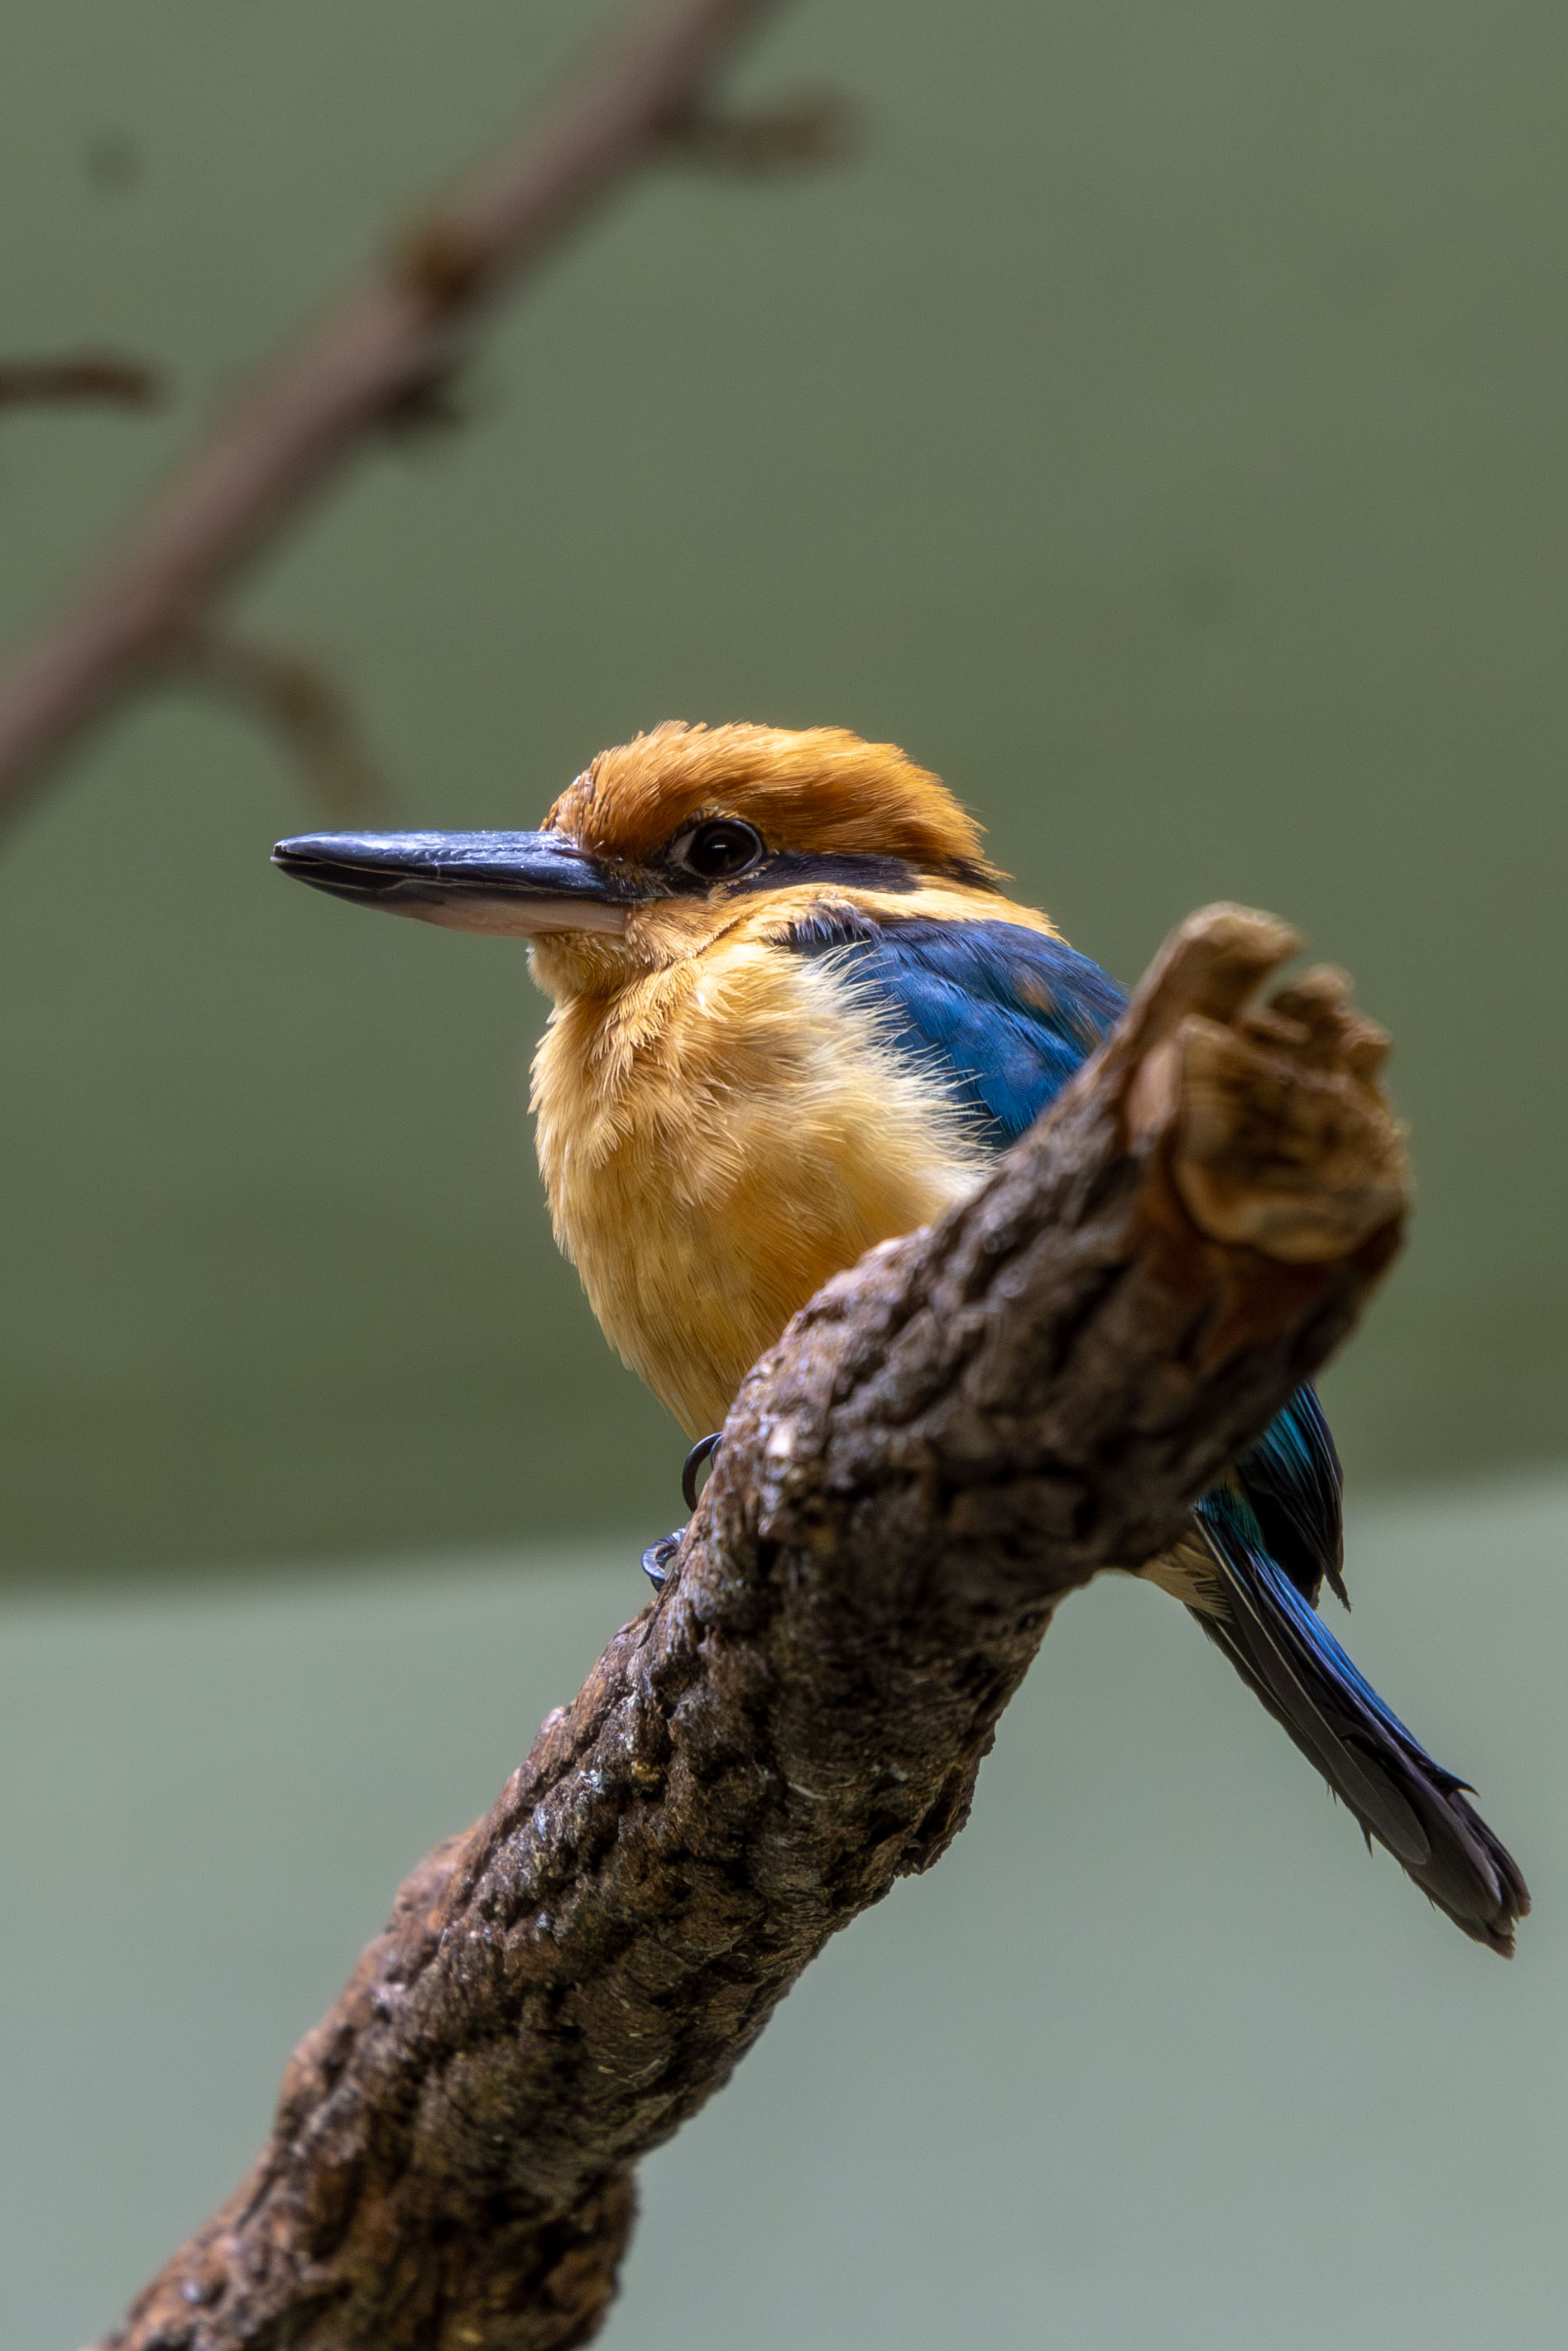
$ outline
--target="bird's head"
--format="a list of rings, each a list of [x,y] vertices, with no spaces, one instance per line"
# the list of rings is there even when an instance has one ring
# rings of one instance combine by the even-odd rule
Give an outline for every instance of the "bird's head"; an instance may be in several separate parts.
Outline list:
[[[790,731],[744,723],[709,727],[668,723],[601,755],[559,795],[538,832],[314,833],[278,843],[272,855],[280,869],[336,895],[448,926],[521,935],[534,943],[538,976],[553,995],[604,990],[699,950],[754,903],[758,893],[912,893],[933,886],[990,892],[1000,878],[981,852],[978,827],[940,782],[891,745],[869,743],[841,727]]]

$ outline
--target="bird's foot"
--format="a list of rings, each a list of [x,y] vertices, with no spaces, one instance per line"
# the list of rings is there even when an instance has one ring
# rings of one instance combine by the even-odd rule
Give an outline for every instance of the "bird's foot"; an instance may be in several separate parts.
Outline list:
[[[700,1490],[699,1481],[704,1467],[711,1468],[716,1458],[722,1441],[722,1432],[716,1432],[699,1440],[692,1446],[684,1462],[681,1478],[682,1492],[689,1510],[695,1510]]]
[[[667,1578],[669,1569],[685,1531],[683,1527],[658,1540],[643,1551],[641,1561],[643,1570],[655,1588],[662,1588]]]
[[[705,1467],[711,1467],[720,1447],[721,1434],[716,1433],[698,1440],[691,1448],[683,1466],[681,1483],[684,1497],[689,1510],[695,1510],[700,1490],[698,1480]],[[679,1528],[648,1546],[642,1555],[642,1569],[657,1589],[663,1587],[686,1528]]]

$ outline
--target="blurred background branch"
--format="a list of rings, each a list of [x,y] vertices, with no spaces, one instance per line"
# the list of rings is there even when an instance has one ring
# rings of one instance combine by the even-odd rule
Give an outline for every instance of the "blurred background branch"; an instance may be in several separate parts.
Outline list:
[[[352,752],[342,696],[293,656],[243,654],[205,632],[206,609],[299,509],[329,486],[371,434],[454,420],[453,386],[478,315],[500,291],[538,267],[594,206],[640,167],[677,154],[752,175],[818,165],[848,152],[850,114],[840,99],[810,94],[731,121],[715,109],[710,86],[735,45],[777,5],[777,0],[676,0],[631,30],[531,133],[479,171],[427,216],[391,240],[386,262],[344,298],[304,344],[257,381],[179,468],[88,592],[43,633],[0,685],[0,817],[16,813],[78,733],[199,645],[204,670],[279,720],[311,783],[337,806],[363,807],[370,770]],[[153,379],[122,363],[101,360],[13,369],[13,399],[151,399]]]
[[[178,641],[170,662],[171,675],[211,689],[271,729],[294,760],[307,786],[338,822],[348,826],[385,810],[390,798],[387,783],[361,738],[350,699],[323,664],[295,650],[277,647],[210,624]]]
[[[859,110],[839,92],[805,89],[789,96],[770,108],[716,111],[699,101],[674,115],[665,129],[665,144],[673,156],[744,176],[765,177],[845,162],[856,152],[862,126]]]
[[[155,408],[165,398],[165,386],[160,373],[141,362],[108,351],[87,352],[47,359],[0,360],[0,408],[80,403],[100,403],[139,409]]]

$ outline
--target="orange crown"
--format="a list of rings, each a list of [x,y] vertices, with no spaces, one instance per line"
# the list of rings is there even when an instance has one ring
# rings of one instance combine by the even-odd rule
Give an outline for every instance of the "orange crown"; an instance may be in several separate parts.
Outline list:
[[[903,858],[916,867],[971,883],[990,883],[999,877],[980,849],[980,828],[935,775],[917,767],[894,745],[868,743],[848,730],[833,726],[791,731],[741,722],[711,727],[671,721],[600,754],[555,802],[545,827],[569,834],[587,849],[643,863],[684,826],[697,817],[735,816],[750,822],[772,848],[821,854],[866,854]]]

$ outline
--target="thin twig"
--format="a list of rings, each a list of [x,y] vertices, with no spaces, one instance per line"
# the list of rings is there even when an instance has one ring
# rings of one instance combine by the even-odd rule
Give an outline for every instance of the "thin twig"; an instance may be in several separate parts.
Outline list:
[[[385,810],[391,799],[386,781],[361,739],[348,696],[319,663],[301,653],[210,626],[181,641],[169,666],[172,674],[211,687],[251,711],[278,735],[300,769],[308,786],[337,822],[355,823]]]
[[[1397,1131],[1356,1058],[1370,1032],[1334,999],[1327,1030],[1244,1019],[1253,986],[1298,943],[1280,925],[1216,908],[1178,933],[1104,1050],[980,1188],[936,1227],[883,1248],[829,1286],[750,1375],[730,1416],[718,1465],[658,1601],[613,1638],[571,1708],[556,1709],[488,1815],[420,1865],[337,2005],[293,2055],[267,2147],[243,2187],[172,2259],[110,2341],[115,2351],[568,2351],[596,2331],[633,2213],[632,2168],[719,2088],[826,1939],[906,1875],[932,1865],[962,1825],[994,1730],[1062,1594],[1103,1568],[1153,1557],[1186,1525],[1192,1502],[1344,1335],[1397,1242],[1406,1175]],[[1189,1062],[1223,1043],[1233,1062],[1188,1147]],[[1250,1234],[1221,1238],[1187,1204],[1191,1195]],[[1066,1887],[1063,1932],[1087,1931]]]
[[[861,113],[841,92],[803,89],[765,109],[717,112],[700,106],[670,122],[665,137],[672,152],[709,167],[744,176],[771,177],[846,162],[856,153],[864,129]]]
[[[157,371],[141,362],[110,352],[88,352],[54,358],[0,360],[0,407],[100,402],[143,410],[160,405],[167,394],[164,381]]]
[[[403,235],[371,280],[354,290],[294,354],[264,377],[172,476],[85,598],[45,632],[0,686],[0,812],[16,812],[53,760],[84,726],[156,673],[179,638],[204,624],[212,601],[367,439],[386,424],[427,409],[462,356],[464,334],[487,302],[539,264],[637,166],[669,154],[672,126],[706,116],[711,83],[723,58],[778,0],[674,0],[609,57],[538,128]]]

